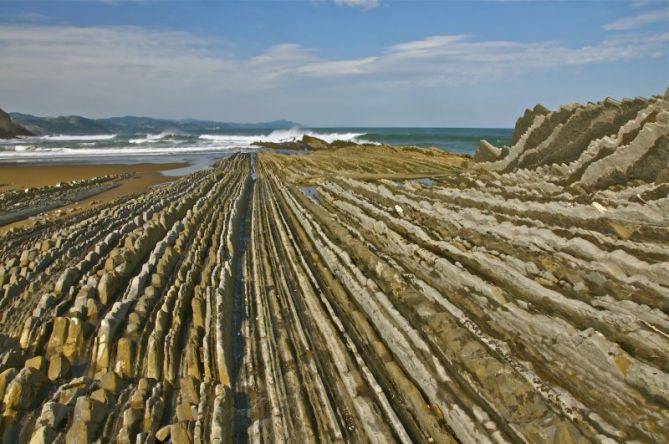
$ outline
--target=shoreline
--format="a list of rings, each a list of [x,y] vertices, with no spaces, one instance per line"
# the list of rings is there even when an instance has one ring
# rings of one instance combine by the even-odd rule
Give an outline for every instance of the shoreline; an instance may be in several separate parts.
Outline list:
[[[36,163],[26,164],[0,163],[0,193],[31,188],[52,187],[60,183],[66,183],[85,180],[103,176],[121,176],[112,187],[103,189],[80,200],[70,201],[33,215],[27,216],[13,222],[0,226],[0,235],[14,228],[26,227],[36,219],[46,219],[51,220],[89,208],[96,205],[107,203],[121,197],[132,194],[146,192],[152,188],[178,179],[181,175],[165,175],[164,172],[186,168],[191,164],[184,162],[172,162],[174,163],[110,164],[62,164]]]
[[[229,156],[208,169],[107,203],[61,210],[50,220],[43,215],[26,227],[0,235],[0,362],[1,434],[4,441],[122,441],[199,442],[214,437],[226,442],[277,436],[277,440],[377,442],[519,442],[668,441],[669,415],[662,410],[669,402],[669,304],[669,158],[665,156],[669,124],[668,97],[528,110],[514,129],[516,143],[506,148],[485,141],[473,158],[418,148],[346,146],[312,139],[309,154],[289,155],[268,150]],[[74,202],[135,181],[122,174],[0,194],[0,221]],[[37,168],[17,172],[27,180],[42,179]]]
[[[18,188],[52,186],[60,182],[88,179],[99,176],[129,173],[138,173],[145,175],[182,168],[189,166],[188,162],[156,163],[93,163],[54,163],[46,162],[22,163],[0,162],[0,192]]]

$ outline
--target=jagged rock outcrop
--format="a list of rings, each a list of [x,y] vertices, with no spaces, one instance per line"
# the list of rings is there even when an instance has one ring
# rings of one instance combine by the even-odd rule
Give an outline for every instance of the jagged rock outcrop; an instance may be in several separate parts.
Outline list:
[[[566,105],[553,112],[540,105],[526,112],[517,122],[512,136],[512,146],[507,149],[497,149],[484,140],[473,159],[481,163],[480,167],[492,171],[514,175],[519,169],[532,174],[539,171],[550,182],[574,185],[586,190],[607,188],[613,185],[624,185],[637,179],[646,183],[667,181],[669,166],[669,89],[664,96],[658,96],[647,99],[638,98],[619,101],[611,99],[596,103]]]
[[[32,133],[20,125],[14,123],[9,115],[0,108],[0,139],[7,139],[14,138],[18,136],[29,136],[33,135]]]
[[[533,442],[667,442],[669,430],[669,186],[661,182],[667,119],[663,98],[567,107],[552,113],[536,107],[518,125],[528,127],[509,150],[500,150],[498,160],[479,163],[435,149],[335,146],[300,156],[267,151],[222,159],[212,170],[201,171],[138,196],[127,196],[97,208],[9,232],[0,238],[0,434],[6,442],[269,442]],[[589,131],[612,133],[587,142]],[[568,154],[554,153],[545,146],[564,147]],[[569,164],[550,162],[577,155]]]
[[[283,142],[266,142],[260,141],[254,142],[255,146],[280,150],[316,151],[361,146],[354,142],[342,140],[336,140],[332,142],[328,142],[319,138],[307,135],[304,135],[300,140],[296,140]],[[376,145],[367,145],[371,147]]]
[[[484,162],[489,162],[497,160],[502,156],[502,149],[496,147],[491,144],[485,140],[481,140],[480,145],[473,158],[475,161]]]
[[[526,109],[523,115],[517,119],[512,136],[512,145],[517,143],[523,135],[539,116],[545,116],[551,112],[544,106],[538,103],[533,109]]]
[[[316,137],[305,135],[302,139],[302,143],[308,146],[312,150],[319,150],[326,149],[330,148],[330,144],[323,140]]]

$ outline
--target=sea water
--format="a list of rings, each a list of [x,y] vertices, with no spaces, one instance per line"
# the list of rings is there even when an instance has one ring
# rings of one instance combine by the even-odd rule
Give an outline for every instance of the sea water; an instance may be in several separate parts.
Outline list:
[[[54,135],[6,140],[0,140],[0,162],[39,163],[51,162],[60,163],[128,163],[151,162],[187,162],[194,166],[189,170],[205,168],[218,159],[239,152],[252,152],[263,149],[254,145],[255,142],[271,142],[279,144],[299,140],[305,135],[317,137],[328,142],[339,140],[372,144],[405,145],[421,147],[434,147],[459,154],[473,154],[482,138],[497,146],[508,144],[511,138],[512,129],[470,128],[295,128],[286,130],[229,130],[198,133],[168,132],[156,134],[64,135]]]

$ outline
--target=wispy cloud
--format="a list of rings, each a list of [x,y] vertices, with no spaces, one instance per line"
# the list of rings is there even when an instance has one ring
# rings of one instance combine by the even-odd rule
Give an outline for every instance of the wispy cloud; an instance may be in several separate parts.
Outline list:
[[[631,0],[631,6],[634,8],[641,8],[646,6],[652,3],[657,3],[657,0]]]
[[[18,21],[29,22],[46,22],[50,20],[50,17],[46,16],[46,15],[34,12],[26,12],[20,13],[15,15],[15,17]]]
[[[336,4],[345,6],[354,7],[365,9],[372,9],[376,7],[380,4],[379,0],[334,0]]]
[[[631,17],[624,18],[608,23],[603,26],[604,29],[612,31],[616,31],[636,29],[644,26],[650,24],[664,21],[669,27],[669,7],[666,7],[655,10],[643,12]]]
[[[669,33],[641,36],[613,38],[589,46],[573,47],[557,42],[525,42],[498,40],[481,40],[465,35],[440,35],[395,44],[362,58],[336,59],[324,57],[315,49],[292,43],[274,45],[251,57],[242,58],[230,53],[221,43],[187,33],[135,27],[89,27],[24,25],[0,25],[0,96],[6,102],[24,104],[48,112],[51,108],[61,112],[97,109],[109,113],[134,112],[195,115],[192,109],[226,109],[237,118],[243,118],[245,108],[250,116],[257,108],[282,103],[296,106],[324,93],[344,96],[354,90],[366,94],[384,94],[424,87],[446,88],[485,83],[529,73],[545,72],[567,66],[578,66],[655,56],[666,53]]]
[[[434,36],[419,40],[393,45],[381,54],[365,58],[333,61],[327,60],[313,60],[306,65],[298,64],[291,70],[283,70],[284,75],[301,75],[319,77],[359,77],[362,81],[385,82],[430,86],[452,86],[493,80],[521,74],[548,70],[569,65],[583,65],[606,62],[611,62],[649,56],[655,53],[669,42],[669,33],[650,36],[623,37],[605,40],[596,45],[574,48],[555,42],[543,42],[531,43],[508,41],[476,41],[464,35]]]
[[[92,82],[102,82],[127,75],[126,85],[156,80],[165,83],[174,81],[178,84],[196,79],[208,82],[218,80],[235,87],[246,85],[252,88],[297,77],[335,77],[368,76],[373,80],[397,77],[409,83],[419,84],[441,78],[446,85],[480,81],[491,75],[499,77],[569,65],[581,65],[637,58],[652,54],[664,48],[669,40],[669,33],[646,36],[628,36],[604,40],[597,44],[583,47],[569,47],[558,42],[521,42],[498,40],[477,40],[467,35],[440,35],[392,45],[380,53],[361,58],[332,60],[321,57],[316,50],[289,43],[275,45],[250,58],[239,58],[225,52],[215,42],[186,33],[145,29],[136,27],[90,27],[26,25],[1,25],[0,30],[0,60],[0,73],[5,81],[15,79],[45,78],[49,80],[88,79]]]

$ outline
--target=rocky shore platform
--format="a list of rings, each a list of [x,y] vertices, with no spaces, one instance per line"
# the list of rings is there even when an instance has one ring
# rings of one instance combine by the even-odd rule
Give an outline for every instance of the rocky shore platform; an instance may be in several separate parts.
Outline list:
[[[300,156],[267,151],[238,155],[219,161],[215,168],[191,174],[140,195],[126,196],[85,211],[12,231],[0,237],[0,432],[6,442],[64,443],[247,442],[561,443],[668,442],[669,432],[669,98],[659,97],[565,106],[554,112],[538,105],[518,120],[511,147],[495,147],[484,141],[474,158],[428,149],[319,144],[319,149]]]
[[[0,163],[0,230],[0,234],[15,229],[43,223],[63,215],[88,209],[98,204],[110,202],[115,199],[133,194],[141,193],[161,184],[173,180],[173,177],[162,175],[164,171],[187,167],[186,163],[99,164],[32,164]]]

